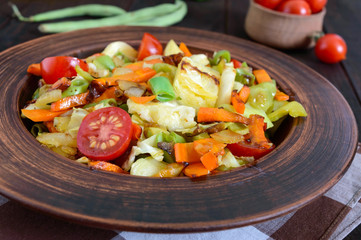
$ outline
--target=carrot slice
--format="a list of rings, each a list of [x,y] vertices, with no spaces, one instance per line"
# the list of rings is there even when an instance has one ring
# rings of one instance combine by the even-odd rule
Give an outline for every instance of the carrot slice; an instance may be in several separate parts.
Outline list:
[[[155,99],[156,97],[156,95],[152,95],[150,96],[144,96],[140,97],[130,96],[129,98],[136,103],[141,104],[145,104]]]
[[[218,159],[215,153],[214,153],[210,151],[211,152],[209,152],[205,154],[201,157],[201,161],[204,166],[207,170],[211,171],[215,169],[219,166],[218,163]]]
[[[183,173],[187,176],[192,178],[207,175],[211,172],[210,171],[204,167],[204,165],[200,162],[198,163],[192,163],[188,165],[188,166],[183,169]]]
[[[158,58],[154,59],[142,61],[140,61],[133,63],[129,64],[123,67],[125,68],[132,69],[134,71],[144,68],[144,64],[150,64],[148,65],[152,64],[161,63],[163,62],[162,59]]]
[[[257,82],[257,83],[268,82],[272,82],[272,80],[268,73],[263,69],[256,69],[258,70],[253,70],[253,73]]]
[[[266,148],[272,147],[270,146],[267,138],[266,138],[264,130],[264,119],[262,116],[253,114],[254,115],[250,115],[250,123],[248,127],[249,127],[249,133],[251,141],[251,142],[259,145]]]
[[[68,88],[71,84],[71,82],[68,78],[64,77],[61,78],[54,83],[53,83],[51,87],[52,91],[54,89],[59,89],[64,90]]]
[[[280,101],[287,101],[289,100],[289,96],[283,92],[282,92],[278,90],[277,89],[274,99]]]
[[[188,142],[190,143],[177,143],[174,145],[174,149],[175,157],[176,162],[181,163],[185,162],[190,163],[195,162],[199,162],[200,160],[201,155],[197,152],[195,151],[193,142]]]
[[[39,76],[43,75],[41,73],[41,67],[40,63],[35,63],[30,65],[29,65],[27,69],[27,72],[34,75]]]
[[[250,88],[248,86],[244,85],[238,94],[241,100],[245,103],[246,103],[249,97],[250,93]]]
[[[102,161],[92,161],[88,163],[88,166],[93,170],[99,170],[112,172],[121,173],[128,173],[125,171],[120,167],[114,164],[108,162]]]
[[[181,42],[179,46],[180,50],[185,54],[185,56],[189,57],[192,56],[192,55],[185,43]]]
[[[236,112],[240,114],[243,114],[245,110],[245,105],[244,101],[240,98],[239,94],[235,91],[233,91],[231,97],[231,102]]]
[[[86,99],[89,93],[90,92],[86,92],[84,93],[67,97],[64,98],[52,103],[51,106],[51,111],[54,112],[71,109],[72,108],[78,106],[84,105],[88,103]]]
[[[96,79],[94,80],[100,83],[100,84],[105,85],[113,86],[117,85],[117,81],[120,80],[130,81],[140,83],[146,82],[157,73],[156,72],[155,70],[150,68],[141,68],[132,72],[120,75],[109,77]]]
[[[132,136],[132,140],[139,140],[142,132],[142,128],[137,124],[133,122],[132,123],[132,132],[133,130]]]
[[[240,114],[235,113],[219,108],[212,108],[202,107],[198,109],[197,117],[197,121],[200,122],[223,122],[239,122],[244,124],[248,124],[249,123],[249,119]]]
[[[100,96],[94,99],[94,102],[97,103],[103,100],[111,98],[116,98],[116,90],[120,88],[114,86],[112,87],[110,87],[105,90]]]
[[[57,132],[59,131],[55,128],[54,123],[54,121],[52,120],[50,121],[44,121],[43,123],[51,133]]]
[[[68,111],[68,110],[61,111],[55,112],[45,109],[31,109],[33,110],[27,109],[22,109],[22,114],[34,122],[52,121],[54,118]]]

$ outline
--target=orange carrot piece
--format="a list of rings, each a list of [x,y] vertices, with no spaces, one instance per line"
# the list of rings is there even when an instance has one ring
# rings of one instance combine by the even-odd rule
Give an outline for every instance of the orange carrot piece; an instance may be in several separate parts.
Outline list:
[[[249,129],[249,133],[251,141],[251,142],[259,145],[266,148],[272,147],[271,146],[268,141],[268,140],[265,135],[264,128],[264,119],[262,116],[253,114],[254,115],[250,115],[250,123],[248,127]]]
[[[103,85],[107,85],[112,86],[117,85],[117,81],[120,80],[130,81],[140,83],[146,82],[157,73],[156,72],[155,70],[150,68],[143,68],[141,69],[135,70],[134,72],[126,73],[127,74],[118,75],[110,77],[96,79],[95,81],[96,81]]]
[[[231,98],[231,102],[236,112],[240,114],[243,114],[245,110],[245,103],[241,98],[237,92],[236,90],[232,92]]]
[[[68,111],[68,110],[53,112],[49,110],[45,109],[35,109],[31,110],[27,109],[22,109],[22,114],[34,122],[52,121],[54,118]]]
[[[92,161],[88,163],[88,167],[89,166],[91,170],[97,170],[113,172],[118,173],[128,173],[125,171],[120,167],[114,164],[108,162],[102,161]]]
[[[132,140],[139,140],[142,132],[142,128],[137,124],[133,122],[132,123]]]
[[[215,169],[219,166],[218,163],[218,159],[215,153],[211,152],[208,152],[201,157],[201,161],[204,166],[207,170],[211,171]]]
[[[207,175],[211,172],[210,171],[204,167],[204,165],[200,162],[196,162],[198,163],[192,163],[188,165],[188,166],[183,169],[183,173],[187,176],[192,178]]]
[[[257,82],[258,83],[267,82],[271,82],[272,80],[268,73],[263,69],[256,69],[258,70],[253,70],[253,73]]]
[[[126,66],[123,67],[126,68],[130,69],[134,71],[144,68],[144,64],[152,64],[161,63],[163,62],[162,59],[159,58],[155,59],[148,60],[142,61],[140,61],[126,65]]]
[[[30,65],[29,65],[27,69],[27,72],[34,75],[39,76],[43,75],[41,73],[41,67],[40,63],[35,63]]]
[[[116,90],[119,89],[118,87],[114,86],[112,87],[110,87],[105,90],[100,96],[94,99],[94,102],[97,103],[103,100],[111,98],[116,98]]]
[[[282,92],[279,90],[277,90],[275,95],[274,99],[280,101],[287,101],[289,100],[289,96],[283,92]]]
[[[129,98],[134,102],[140,104],[145,104],[155,99],[156,97],[156,95],[152,95],[150,96],[144,96],[140,97],[130,96]]]
[[[54,121],[52,120],[50,121],[44,121],[43,123],[51,133],[58,132],[58,131],[54,126]]]
[[[238,94],[241,100],[245,103],[246,103],[249,97],[250,93],[250,88],[248,86],[244,85]]]
[[[174,145],[174,149],[175,157],[176,162],[181,163],[186,162],[188,163],[199,162],[200,160],[201,155],[197,152],[195,151],[193,142],[188,142],[190,143],[177,143]]]
[[[50,111],[55,112],[70,109],[74,107],[84,105],[88,103],[87,101],[87,97],[89,93],[90,92],[87,92],[67,97],[64,98],[52,103]]]
[[[61,78],[54,83],[52,84],[51,88],[52,90],[57,89],[64,90],[68,88],[71,84],[71,82],[68,78],[64,77]]]
[[[205,139],[200,139],[193,142],[194,148],[196,152],[197,152],[201,155],[203,155],[209,152],[215,153],[215,154],[219,155],[223,155],[224,153],[224,149],[227,145],[223,143],[219,142],[212,138],[203,138]]]
[[[235,113],[219,108],[212,108],[202,107],[198,109],[197,117],[197,121],[200,122],[239,122],[244,124],[248,124],[249,123],[249,119],[240,114]]]
[[[192,56],[192,55],[185,43],[181,42],[179,46],[180,50],[185,54],[185,56],[189,57]]]

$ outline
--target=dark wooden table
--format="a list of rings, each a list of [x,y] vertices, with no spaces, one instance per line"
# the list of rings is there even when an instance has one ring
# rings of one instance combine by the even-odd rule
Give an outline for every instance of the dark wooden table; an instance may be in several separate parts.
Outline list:
[[[361,10],[361,1],[347,1],[329,0],[327,6],[327,13],[324,22],[324,32],[340,34],[346,41],[348,46],[347,59],[340,63],[330,65],[320,62],[314,55],[313,49],[303,50],[282,51],[285,53],[304,63],[325,77],[341,92],[348,102],[352,109],[357,120],[359,129],[361,129],[361,57],[360,44],[361,34],[360,30],[361,20],[361,16],[357,10]],[[244,29],[244,23],[246,14],[249,4],[248,0],[242,0],[238,1],[226,0],[188,1],[188,13],[182,22],[178,23],[177,26],[208,30],[227,34],[246,39],[249,39]],[[38,24],[34,23],[23,23],[12,17],[11,10],[6,1],[1,0],[0,17],[0,51],[29,40],[46,35],[39,32],[37,29]],[[13,0],[12,2],[16,4],[25,16],[29,16],[39,12],[87,3],[98,3],[101,1],[91,0]],[[167,1],[155,0],[151,1],[131,0],[115,1],[117,0],[104,0],[100,3],[117,5],[127,10],[135,10],[144,7],[161,3]],[[349,235],[350,239],[360,239],[361,235],[361,226]],[[361,139],[360,133],[358,138]]]

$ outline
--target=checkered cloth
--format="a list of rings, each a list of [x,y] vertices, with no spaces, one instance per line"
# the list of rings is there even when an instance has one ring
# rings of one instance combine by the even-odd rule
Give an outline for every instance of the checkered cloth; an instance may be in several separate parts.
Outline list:
[[[160,234],[138,233],[122,231],[122,232],[92,228],[73,224],[34,212],[23,207],[19,204],[0,196],[0,239],[75,239],[80,240],[84,239],[111,240],[166,240],[170,239],[175,240],[185,240],[190,239],[194,240],[239,239],[255,240],[284,239],[342,239],[348,235],[351,231],[361,223],[361,144],[359,143],[358,151],[351,166],[342,179],[324,195],[302,208],[285,216],[255,225],[221,231],[201,233],[179,234]]]

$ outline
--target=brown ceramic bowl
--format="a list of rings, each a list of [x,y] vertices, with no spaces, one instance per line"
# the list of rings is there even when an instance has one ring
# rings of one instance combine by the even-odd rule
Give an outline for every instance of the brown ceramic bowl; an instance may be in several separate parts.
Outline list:
[[[10,199],[17,201],[30,208],[60,218],[81,224],[103,228],[148,232],[190,232],[218,230],[248,225],[267,220],[288,213],[301,207],[323,194],[341,178],[352,161],[357,145],[357,128],[355,119],[349,106],[340,93],[324,78],[316,72],[288,56],[270,48],[234,37],[212,32],[181,28],[109,27],[50,35],[18,45],[0,53],[0,112],[0,193]],[[193,53],[202,52],[210,53],[223,49],[229,50],[235,59],[246,62],[252,67],[266,69],[273,78],[277,80],[281,88],[303,104],[308,114],[307,118],[287,118],[277,135],[277,148],[266,156],[254,167],[233,170],[195,179],[184,177],[166,179],[131,176],[90,170],[85,166],[63,157],[40,145],[27,130],[27,123],[20,118],[20,110],[36,88],[37,79],[26,74],[26,69],[29,64],[39,62],[45,57],[59,55],[71,55],[81,57],[100,51],[110,42],[123,40],[138,48],[144,32],[150,32],[164,44],[170,39],[186,43]]]
[[[254,2],[254,0],[250,0],[250,4],[245,21],[245,29],[250,38],[256,41],[269,46],[281,49],[287,49],[308,48],[314,46],[315,43],[311,35],[322,31],[324,17],[326,13],[325,7],[321,12],[307,16],[303,16],[285,13],[280,12],[266,8]]]

